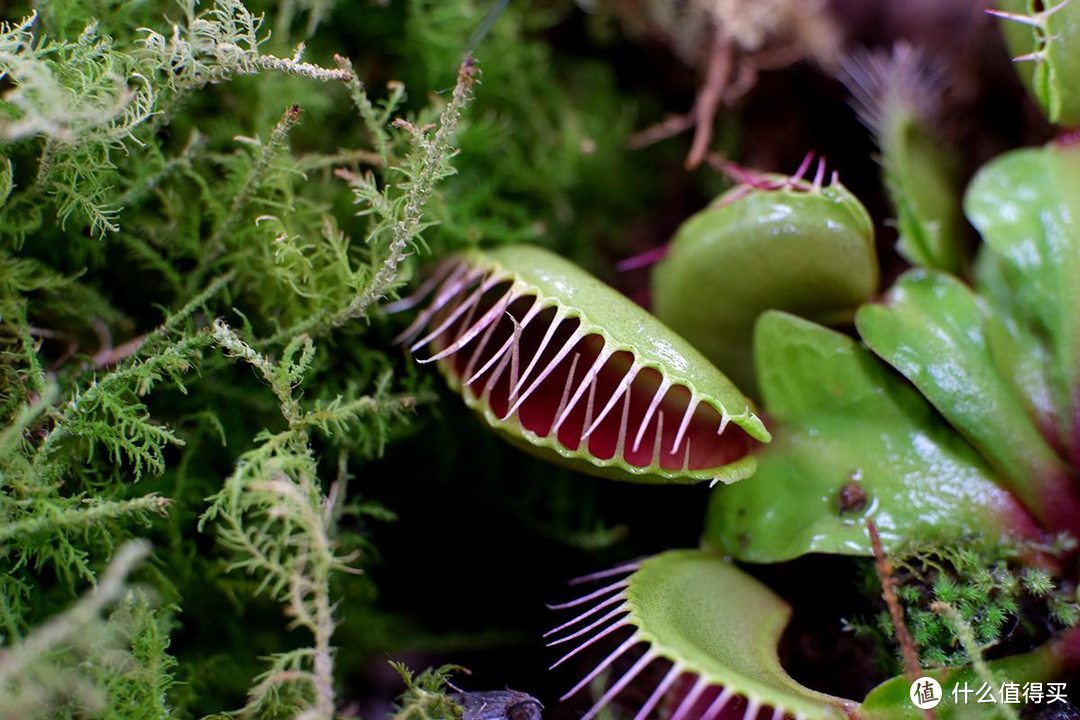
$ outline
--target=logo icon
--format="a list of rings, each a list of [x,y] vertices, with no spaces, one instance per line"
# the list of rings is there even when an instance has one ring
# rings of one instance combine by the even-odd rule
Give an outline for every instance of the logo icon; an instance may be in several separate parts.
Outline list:
[[[942,700],[942,689],[939,683],[935,679],[924,677],[920,677],[910,686],[909,695],[913,704],[920,709],[931,709],[937,706]]]

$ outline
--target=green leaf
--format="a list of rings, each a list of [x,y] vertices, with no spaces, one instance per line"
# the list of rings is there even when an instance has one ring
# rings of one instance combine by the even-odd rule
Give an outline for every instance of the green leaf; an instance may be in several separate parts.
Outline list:
[[[859,333],[872,350],[911,381],[939,412],[981,453],[998,474],[1001,481],[1048,527],[1059,529],[1073,527],[1080,514],[1080,500],[1071,489],[1067,469],[1028,418],[1024,407],[996,367],[988,349],[988,338],[983,329],[990,312],[966,285],[949,275],[929,270],[913,270],[901,277],[880,305],[866,305],[858,312],[856,322]]]
[[[755,350],[765,403],[775,424],[773,443],[758,454],[759,472],[748,482],[716,490],[708,512],[705,541],[740,559],[753,562],[777,562],[815,551],[870,556],[871,548],[864,522],[873,517],[887,547],[904,540],[951,541],[965,538],[996,542],[1003,533],[1031,531],[1031,519],[1011,495],[997,486],[987,464],[940,418],[926,400],[848,337],[784,313],[768,312],[760,319],[755,334]]]
[[[1058,422],[1051,380],[1052,358],[1046,344],[1020,316],[1012,292],[1003,276],[1000,257],[984,245],[977,257],[974,269],[976,285],[980,294],[994,310],[988,314],[985,331],[991,356],[1003,377],[1023,404],[1029,416],[1046,439],[1056,443]]]
[[[1003,310],[1028,328],[1024,331],[1044,340],[1050,356],[1049,380],[1057,407],[1059,443],[1068,449],[1067,458],[1075,465],[1080,459],[1080,436],[1077,425],[1080,414],[1080,315],[1074,311],[1080,304],[1080,230],[1074,221],[1080,211],[1080,147],[1050,143],[1046,147],[1013,151],[991,162],[978,173],[967,190],[964,209],[995,257],[1000,281],[992,294],[1012,300]]]
[[[879,281],[872,222],[859,201],[838,182],[817,191],[808,183],[791,182],[774,189],[760,190],[739,186],[684,223],[672,241],[665,259],[656,266],[652,281],[653,310],[662,321],[692,343],[743,390],[755,395],[755,379],[751,343],[755,319],[769,308],[783,310],[827,324],[847,322],[857,307],[875,292]],[[782,182],[774,176],[765,176],[764,181]]]
[[[1029,652],[987,662],[985,665],[994,678],[993,693],[997,697],[1003,683],[1016,683],[1023,699],[1022,689],[1025,683],[1041,683],[1045,694],[1047,683],[1067,678],[1070,672],[1075,672],[1080,656],[1080,633],[1073,630]],[[937,680],[942,688],[942,702],[932,710],[937,720],[983,720],[996,705],[979,703],[977,693],[985,681],[973,667],[924,670],[923,676]],[[859,709],[859,717],[868,720],[924,720],[925,714],[913,705],[910,698],[911,680],[904,676],[897,676],[879,685],[868,694]],[[964,700],[964,687],[973,691]],[[953,695],[954,687],[958,690],[955,700]],[[1013,708],[1017,710],[1021,706],[1014,703]]]

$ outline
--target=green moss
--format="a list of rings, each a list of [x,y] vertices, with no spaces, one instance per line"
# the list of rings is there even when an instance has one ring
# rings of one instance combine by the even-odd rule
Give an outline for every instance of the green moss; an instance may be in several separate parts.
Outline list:
[[[634,120],[609,66],[555,52],[544,36],[573,5],[515,2],[473,41],[488,4],[472,1],[395,3],[214,1],[140,2],[52,0],[9,7],[0,34],[0,477],[0,648],[19,648],[33,628],[64,611],[95,579],[120,542],[137,535],[153,539],[155,561],[136,578],[148,591],[138,603],[118,605],[109,619],[143,669],[131,676],[94,672],[66,653],[45,658],[57,673],[76,672],[71,693],[41,695],[33,707],[43,718],[104,691],[110,704],[87,704],[85,716],[194,717],[241,708],[265,718],[309,708],[328,718],[328,699],[368,652],[379,656],[416,628],[372,608],[373,581],[339,571],[369,562],[371,524],[394,517],[359,486],[345,490],[344,478],[397,473],[396,465],[372,466],[395,440],[421,432],[432,381],[404,361],[376,307],[406,284],[426,259],[468,246],[531,238],[584,258],[596,237],[616,238],[657,185],[638,182],[622,143]],[[275,601],[292,609],[287,590],[301,580],[312,584],[311,602],[349,602],[347,668],[325,667],[334,615],[289,630]],[[580,520],[559,519],[535,532],[570,539],[604,525],[593,513]],[[289,515],[268,488],[286,480],[304,496]],[[314,554],[299,551],[321,537],[333,547]],[[479,68],[455,75],[470,48]],[[315,523],[309,512],[330,507],[338,510]]]
[[[1006,642],[1035,644],[1043,639],[1039,618],[1044,618],[1061,628],[1070,627],[1068,607],[1076,608],[1065,583],[1044,569],[1024,567],[1031,553],[1046,549],[1029,544],[976,550],[959,546],[908,547],[897,551],[893,560],[898,584],[897,597],[905,611],[905,619],[924,668],[956,667],[972,663],[971,650],[988,651]],[[890,652],[881,661],[889,672],[898,673],[904,671],[889,614],[883,607],[875,616],[848,622],[848,629],[863,637],[870,637]],[[954,620],[958,616],[970,630],[973,643],[962,643]],[[867,583],[867,593],[875,598],[881,593],[875,576]],[[942,614],[941,606],[949,606],[954,617]],[[1058,617],[1057,606],[1064,609],[1065,617]]]

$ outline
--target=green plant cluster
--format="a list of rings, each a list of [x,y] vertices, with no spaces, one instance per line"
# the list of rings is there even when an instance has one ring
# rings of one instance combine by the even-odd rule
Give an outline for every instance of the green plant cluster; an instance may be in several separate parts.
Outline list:
[[[399,663],[391,663],[406,685],[394,716],[394,720],[461,720],[462,709],[447,692],[448,680],[451,674],[461,668],[450,665],[425,670],[415,675],[406,667]]]
[[[648,183],[597,182],[632,175],[619,151],[633,116],[620,102],[610,68],[587,60],[569,74],[538,35],[572,8],[572,3],[515,4],[498,17],[474,0],[351,3],[322,0],[141,2],[52,0],[4,9],[0,45],[0,718],[91,717],[193,717],[242,708],[243,716],[331,718],[341,705],[337,642],[342,602],[369,603],[375,589],[360,571],[371,556],[370,526],[395,516],[364,489],[388,443],[416,432],[435,398],[428,381],[403,360],[377,307],[406,284],[426,257],[482,242],[538,239],[585,258],[585,237],[612,236],[652,189]],[[122,554],[136,536],[153,542],[149,560]]]
[[[893,558],[897,598],[904,610],[907,625],[923,668],[957,667],[977,662],[985,655],[993,657],[1005,642],[1022,648],[1043,640],[1050,630],[1072,627],[1080,618],[1080,607],[1072,587],[1041,566],[1024,563],[1045,550],[1059,555],[1076,542],[1070,536],[1059,536],[1053,549],[1030,544],[991,548],[961,545],[913,547],[897,551]],[[878,658],[888,672],[896,674],[903,672],[902,655],[895,639],[895,629],[887,609],[882,609],[871,618],[845,621],[846,629],[856,635],[872,639],[877,647],[893,649],[893,654]],[[865,578],[867,597],[880,595],[880,579],[868,569]],[[969,632],[973,644],[963,642],[963,636]]]

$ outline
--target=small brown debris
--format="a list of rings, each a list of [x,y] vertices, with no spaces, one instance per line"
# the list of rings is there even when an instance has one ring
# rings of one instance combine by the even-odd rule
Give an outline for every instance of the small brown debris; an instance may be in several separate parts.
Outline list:
[[[840,514],[862,510],[866,505],[868,500],[868,496],[866,492],[856,480],[848,480],[840,489],[837,496]]]

